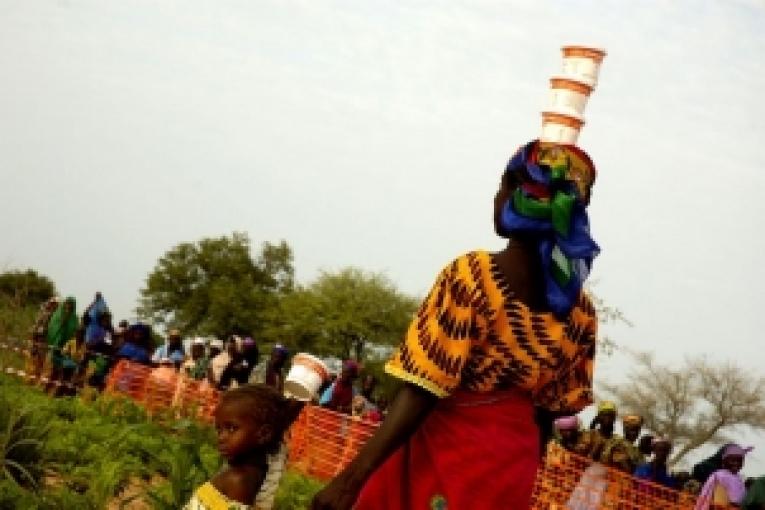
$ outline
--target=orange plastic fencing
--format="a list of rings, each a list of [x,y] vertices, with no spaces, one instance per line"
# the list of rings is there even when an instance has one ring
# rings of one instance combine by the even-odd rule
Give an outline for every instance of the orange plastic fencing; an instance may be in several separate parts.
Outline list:
[[[536,480],[531,510],[694,510],[695,495],[675,491],[631,476],[615,469],[610,469],[567,451],[556,444],[551,444]],[[291,468],[316,479],[328,481],[338,474],[356,455],[365,442],[373,435],[378,425],[315,406],[307,406],[302,412],[288,434],[289,448],[289,463]],[[195,418],[210,422],[220,395],[205,381],[196,381],[176,372],[173,368],[153,368],[122,360],[111,370],[105,389],[108,393],[126,396],[141,404],[151,413],[170,410],[177,415]],[[24,370],[10,366],[0,366],[3,371],[29,378],[29,366]]]
[[[593,462],[589,459],[572,454],[556,444],[551,444],[535,484],[531,509],[540,510],[693,510],[696,496],[676,491],[653,483],[637,479],[625,473]],[[308,476],[325,481],[332,479],[350,462],[376,429],[376,425],[314,406],[308,406],[303,412],[292,428],[289,441],[290,449],[289,461],[292,468]]]
[[[197,381],[180,374],[172,367],[153,368],[121,359],[110,373],[106,385],[106,392],[128,397],[143,405],[150,414],[172,410],[179,415],[198,418],[210,423],[220,394],[205,381]]]

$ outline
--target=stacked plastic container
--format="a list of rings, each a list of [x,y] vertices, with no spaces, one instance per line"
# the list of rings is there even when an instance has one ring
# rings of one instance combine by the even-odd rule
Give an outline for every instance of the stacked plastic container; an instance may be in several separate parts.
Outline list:
[[[543,121],[540,141],[575,145],[584,122],[584,112],[589,96],[596,87],[600,66],[606,54],[602,49],[580,46],[564,46],[562,50],[563,58],[562,74],[550,78],[551,89],[549,103],[546,110],[542,113]]]

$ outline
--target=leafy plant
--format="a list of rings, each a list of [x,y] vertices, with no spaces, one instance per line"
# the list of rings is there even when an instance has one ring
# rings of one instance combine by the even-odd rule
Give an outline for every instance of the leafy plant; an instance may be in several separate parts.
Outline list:
[[[302,510],[308,508],[313,496],[324,486],[321,482],[301,475],[295,472],[289,471],[284,474],[274,502],[274,510]]]
[[[20,485],[36,486],[43,471],[42,448],[49,429],[36,421],[32,409],[14,406],[5,397],[0,403],[0,463],[3,477]]]

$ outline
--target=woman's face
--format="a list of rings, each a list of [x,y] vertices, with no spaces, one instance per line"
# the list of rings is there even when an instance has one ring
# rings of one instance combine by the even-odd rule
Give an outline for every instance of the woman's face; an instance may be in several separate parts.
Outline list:
[[[63,310],[66,315],[68,315],[72,314],[74,310],[74,306],[72,302],[70,301],[66,301],[63,306]]]
[[[729,455],[723,459],[722,464],[723,468],[735,474],[739,472],[743,468],[744,460],[742,456],[738,455]]]

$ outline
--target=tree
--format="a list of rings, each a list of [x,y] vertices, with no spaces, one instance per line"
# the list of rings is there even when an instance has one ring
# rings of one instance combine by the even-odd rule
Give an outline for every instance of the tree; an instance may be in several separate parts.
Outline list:
[[[0,274],[0,338],[5,339],[13,338],[19,340],[26,340],[39,310],[39,305],[55,295],[56,291],[54,283],[47,277],[31,269],[23,271],[8,271]]]
[[[15,270],[9,271],[0,274],[0,295],[15,301],[18,305],[23,307],[28,305],[36,307],[56,294],[56,289],[54,283],[47,277],[38,273],[30,268],[24,271]]]
[[[373,344],[393,345],[400,342],[417,306],[416,300],[399,292],[391,281],[382,274],[368,273],[356,268],[347,268],[335,273],[322,272],[316,281],[304,288],[299,288],[283,297],[271,320],[270,338],[300,349],[309,349],[324,354],[331,354],[346,358],[352,355],[361,360],[366,346]]]
[[[256,259],[251,256],[249,237],[243,233],[234,233],[230,236],[203,239],[195,243],[181,243],[167,252],[148,276],[144,287],[140,292],[138,312],[141,317],[157,324],[180,329],[185,334],[212,334],[222,336],[234,333],[257,335],[263,328],[263,320],[269,308],[276,306],[279,296],[292,289],[294,276],[292,251],[284,240],[277,244],[264,243]]]
[[[676,464],[690,452],[707,443],[720,444],[728,441],[726,434],[739,425],[765,429],[765,378],[754,376],[732,363],[713,363],[702,357],[689,358],[678,368],[659,364],[650,353],[632,353],[635,364],[624,384],[603,384],[603,389],[615,399],[624,409],[644,417],[647,428],[671,439],[677,447],[671,463]]]

